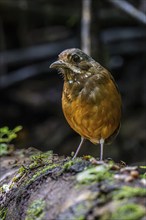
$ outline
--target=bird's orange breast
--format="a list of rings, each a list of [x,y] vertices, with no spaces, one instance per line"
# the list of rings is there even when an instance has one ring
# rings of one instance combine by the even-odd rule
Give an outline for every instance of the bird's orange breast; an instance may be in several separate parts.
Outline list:
[[[105,140],[112,135],[119,125],[121,117],[121,98],[113,81],[109,79],[107,85],[102,84],[90,89],[90,92],[84,96],[84,91],[74,98],[72,98],[69,102],[66,96],[66,89],[65,87],[63,91],[62,102],[62,106],[65,117],[71,127],[79,134],[83,137],[90,140],[93,143],[97,144],[102,137]],[[69,93],[71,96],[70,92]]]

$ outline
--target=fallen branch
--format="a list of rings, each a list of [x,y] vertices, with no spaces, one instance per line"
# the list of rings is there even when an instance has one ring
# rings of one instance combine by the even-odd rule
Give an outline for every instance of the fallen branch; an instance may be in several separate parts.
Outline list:
[[[126,1],[124,0],[109,0],[109,2],[110,2],[114,5],[122,10],[133,17],[134,18],[140,22],[144,24],[146,24],[146,15],[142,12],[137,9],[132,5]]]
[[[30,151],[30,150],[15,151],[11,156],[5,156],[1,158],[0,201],[0,219],[16,219],[27,220],[38,219],[42,220],[51,219],[61,220],[94,219],[108,219],[115,220],[120,219],[124,220],[131,219],[137,220],[142,219],[146,215],[145,210],[145,195],[146,197],[145,184],[146,184],[137,167],[127,167],[124,163],[116,164],[112,161],[99,162],[94,158],[90,156],[87,156],[83,158],[77,158],[73,161],[70,157],[66,158],[54,155],[50,152],[43,153]]]

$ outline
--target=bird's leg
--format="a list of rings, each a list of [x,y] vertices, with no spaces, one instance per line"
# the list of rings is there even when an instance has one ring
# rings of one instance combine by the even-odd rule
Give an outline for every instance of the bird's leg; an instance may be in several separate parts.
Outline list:
[[[75,159],[83,143],[85,139],[82,137],[81,136],[81,140],[79,145],[72,159]]]
[[[103,159],[103,151],[104,143],[104,139],[102,137],[99,142],[100,144],[100,161],[104,160]]]

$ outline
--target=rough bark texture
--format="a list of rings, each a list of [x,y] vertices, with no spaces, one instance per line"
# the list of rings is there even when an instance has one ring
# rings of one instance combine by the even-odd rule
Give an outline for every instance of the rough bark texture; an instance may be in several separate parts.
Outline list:
[[[78,220],[85,219],[90,220],[95,219],[106,220],[133,220],[146,219],[146,214],[145,210],[146,202],[146,192],[145,188],[146,184],[144,178],[145,167],[127,167],[124,163],[116,164],[112,161],[104,161],[104,163],[100,163],[96,159],[89,156],[78,158],[73,161],[69,158],[59,157],[50,152],[44,153],[39,152],[33,149],[16,151],[6,156],[1,157],[0,164],[1,171],[0,186],[0,219],[5,220],[9,219],[14,220],[36,220],[51,220],[55,219],[60,220]]]

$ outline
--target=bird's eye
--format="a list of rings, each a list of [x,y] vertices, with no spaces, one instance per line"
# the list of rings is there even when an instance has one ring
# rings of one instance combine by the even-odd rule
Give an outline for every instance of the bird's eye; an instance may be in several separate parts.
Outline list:
[[[80,58],[77,54],[73,54],[75,55],[72,55],[72,60],[76,63],[80,62]]]

